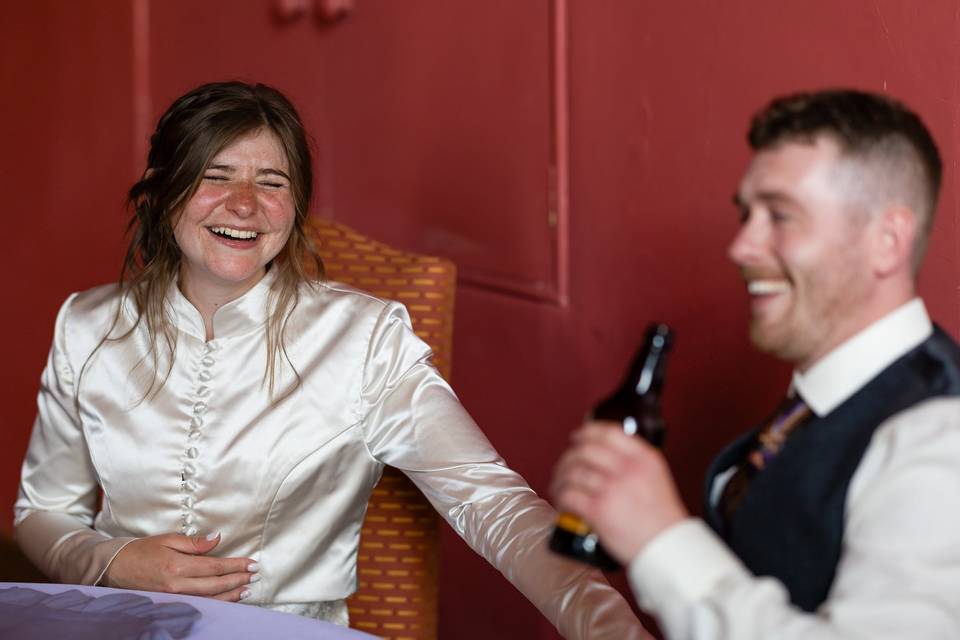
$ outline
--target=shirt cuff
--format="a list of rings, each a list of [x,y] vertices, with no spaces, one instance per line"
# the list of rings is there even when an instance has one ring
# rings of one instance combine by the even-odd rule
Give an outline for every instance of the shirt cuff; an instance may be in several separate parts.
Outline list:
[[[722,580],[736,575],[749,576],[747,570],[716,534],[700,519],[690,518],[672,526],[658,535],[633,559],[628,568],[628,577],[633,591],[640,606],[652,614],[663,615],[670,609],[686,608],[703,599]]]
[[[77,517],[57,512],[34,511],[21,521],[15,532],[16,539],[22,551],[32,563],[51,579],[66,584],[95,585],[100,583],[107,569],[122,549],[136,538],[132,537],[112,537],[95,531]]]

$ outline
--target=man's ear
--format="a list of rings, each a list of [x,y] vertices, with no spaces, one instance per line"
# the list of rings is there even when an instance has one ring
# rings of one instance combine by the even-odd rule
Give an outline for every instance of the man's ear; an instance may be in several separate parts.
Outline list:
[[[903,270],[910,272],[912,268],[912,257],[914,249],[914,241],[918,232],[917,217],[911,209],[900,205],[889,207],[880,213],[874,224],[873,261],[875,271],[877,275],[885,277]]]

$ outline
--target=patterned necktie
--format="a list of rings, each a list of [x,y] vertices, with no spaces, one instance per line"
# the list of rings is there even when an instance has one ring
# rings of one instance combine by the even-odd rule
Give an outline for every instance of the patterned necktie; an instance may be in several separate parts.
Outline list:
[[[758,435],[756,445],[749,451],[725,486],[718,502],[718,510],[725,523],[729,526],[733,515],[745,496],[754,477],[763,470],[781,451],[790,433],[812,415],[810,409],[800,397],[796,395],[785,399],[769,422]]]

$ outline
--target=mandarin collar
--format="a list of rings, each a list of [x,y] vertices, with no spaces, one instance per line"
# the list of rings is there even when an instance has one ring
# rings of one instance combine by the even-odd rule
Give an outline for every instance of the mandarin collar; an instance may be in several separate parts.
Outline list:
[[[791,390],[798,393],[817,416],[824,416],[840,405],[896,360],[921,343],[932,334],[933,326],[921,298],[913,298],[843,343],[822,358],[804,373],[794,370]]]
[[[214,340],[218,340],[243,335],[260,328],[267,322],[269,315],[270,293],[276,280],[276,273],[271,268],[253,287],[239,297],[223,305],[216,310],[213,317]],[[172,322],[179,330],[205,342],[206,334],[203,319],[197,308],[184,296],[177,282],[173,282],[167,296]]]

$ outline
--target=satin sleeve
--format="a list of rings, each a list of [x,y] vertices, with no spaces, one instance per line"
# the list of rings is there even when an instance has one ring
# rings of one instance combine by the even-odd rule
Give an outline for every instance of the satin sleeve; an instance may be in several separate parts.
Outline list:
[[[549,552],[547,544],[557,513],[535,494],[519,474],[509,468],[432,365],[430,349],[412,333],[404,308],[390,306],[381,316],[373,333],[363,378],[362,403],[368,450],[375,459],[404,471],[446,521],[472,549],[490,562],[555,625],[565,639],[603,638],[632,639],[649,637],[622,596],[608,584],[599,571]]]
[[[68,345],[70,306],[75,296],[71,296],[64,304],[57,317],[53,344],[42,376],[38,398],[38,411],[22,468],[18,496],[15,506],[15,537],[24,554],[49,578],[63,583],[93,585],[98,583],[112,560],[121,549],[135,538],[111,538],[95,531],[93,527],[99,487],[95,470],[88,451],[76,405],[76,383],[78,364],[71,361]]]

